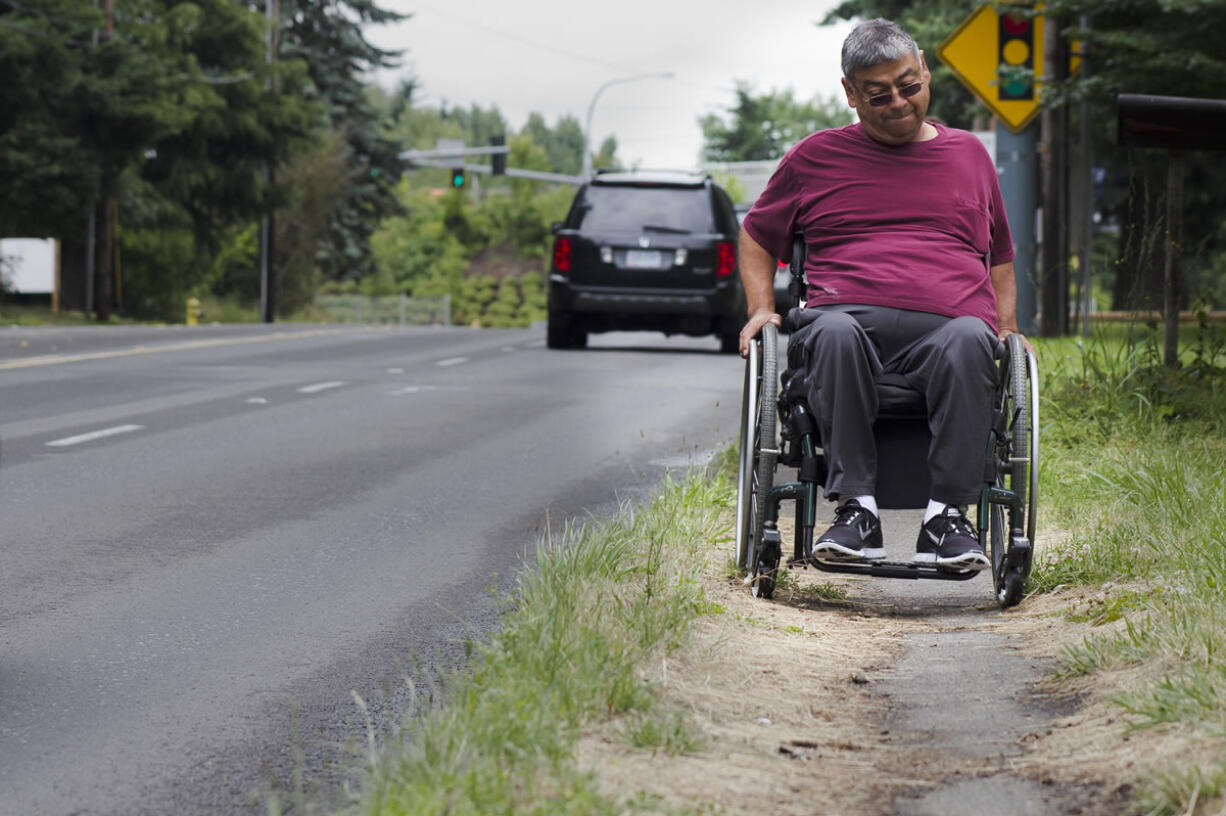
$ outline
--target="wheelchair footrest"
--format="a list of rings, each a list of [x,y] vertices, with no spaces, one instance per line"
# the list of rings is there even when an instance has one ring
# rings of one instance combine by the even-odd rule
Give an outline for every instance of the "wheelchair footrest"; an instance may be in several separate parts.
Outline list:
[[[821,571],[915,580],[922,579],[963,581],[976,577],[980,571],[967,570],[957,571],[941,568],[934,564],[919,564],[908,562],[873,561],[865,562],[848,562],[836,563],[822,561],[810,557],[789,560],[788,566],[812,566]]]

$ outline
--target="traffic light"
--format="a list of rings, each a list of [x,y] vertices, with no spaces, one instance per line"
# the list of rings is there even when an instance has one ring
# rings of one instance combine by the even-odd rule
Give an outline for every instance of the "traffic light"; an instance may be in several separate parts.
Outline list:
[[[451,188],[458,190],[464,188],[466,184],[465,168],[461,167],[452,168],[450,177],[451,181]]]
[[[998,60],[998,99],[1003,100],[1034,100],[1035,49],[1034,36],[1035,20],[1023,10],[1007,10],[1006,6],[999,9]]]
[[[492,175],[504,175],[506,171],[507,161],[507,153],[495,153],[491,155]],[[505,137],[501,135],[493,135],[490,140],[491,146],[505,146]]]

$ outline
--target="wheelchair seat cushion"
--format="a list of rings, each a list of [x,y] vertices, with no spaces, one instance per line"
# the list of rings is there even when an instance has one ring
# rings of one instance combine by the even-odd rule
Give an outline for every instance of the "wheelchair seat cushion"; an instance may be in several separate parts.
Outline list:
[[[919,418],[925,417],[927,413],[925,400],[922,394],[907,385],[903,376],[899,374],[885,373],[878,379],[876,389],[879,402],[878,417]],[[781,402],[788,404],[807,399],[804,390],[804,376],[796,376],[803,373],[793,369],[786,369],[781,377],[783,392]]]
[[[887,373],[878,378],[876,388],[879,404],[879,416],[926,416],[926,403],[923,395],[907,385],[903,375]]]

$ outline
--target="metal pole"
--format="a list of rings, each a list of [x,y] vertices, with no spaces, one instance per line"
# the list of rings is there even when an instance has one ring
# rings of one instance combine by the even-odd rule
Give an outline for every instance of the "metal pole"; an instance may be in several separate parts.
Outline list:
[[[1091,139],[1090,116],[1090,106],[1088,100],[1082,100],[1080,114],[1080,139],[1081,137],[1083,182],[1085,186],[1083,220],[1083,238],[1081,248],[1081,273],[1083,298],[1082,313],[1082,335],[1088,338],[1090,334],[1091,283],[1090,266],[1093,237],[1094,186],[1093,151]],[[1088,77],[1090,69],[1088,48],[1083,38],[1080,72],[1083,78]],[[1086,31],[1089,27],[1089,16],[1082,16],[1080,20],[1081,30]]]
[[[1180,276],[1178,255],[1181,249],[1183,191],[1186,168],[1186,150],[1173,150],[1169,153],[1166,211],[1166,228],[1163,307],[1164,317],[1164,365],[1173,368],[1178,367],[1178,340]]]
[[[996,160],[1004,202],[1015,246],[1014,266],[1017,285],[1017,312],[1019,327],[1024,334],[1032,335],[1037,333],[1037,296],[1035,267],[1036,253],[1037,157],[1038,125],[1030,124],[1020,134],[998,124],[996,140]]]
[[[592,164],[590,147],[592,118],[597,101],[604,90],[612,85],[653,78],[670,79],[676,75],[672,72],[660,73],[642,74],[610,80],[599,86],[592,98],[587,111],[584,132],[584,138],[581,175],[585,180],[592,175]]]

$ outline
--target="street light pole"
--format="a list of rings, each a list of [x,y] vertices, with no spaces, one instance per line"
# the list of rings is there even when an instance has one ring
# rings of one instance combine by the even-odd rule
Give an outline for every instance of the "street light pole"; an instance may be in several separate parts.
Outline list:
[[[592,98],[588,108],[584,133],[584,140],[581,177],[587,180],[593,173],[590,147],[592,118],[597,101],[604,90],[612,85],[653,78],[664,79],[671,79],[676,75],[672,72],[656,73],[641,74],[613,79],[606,82],[598,88]]]

